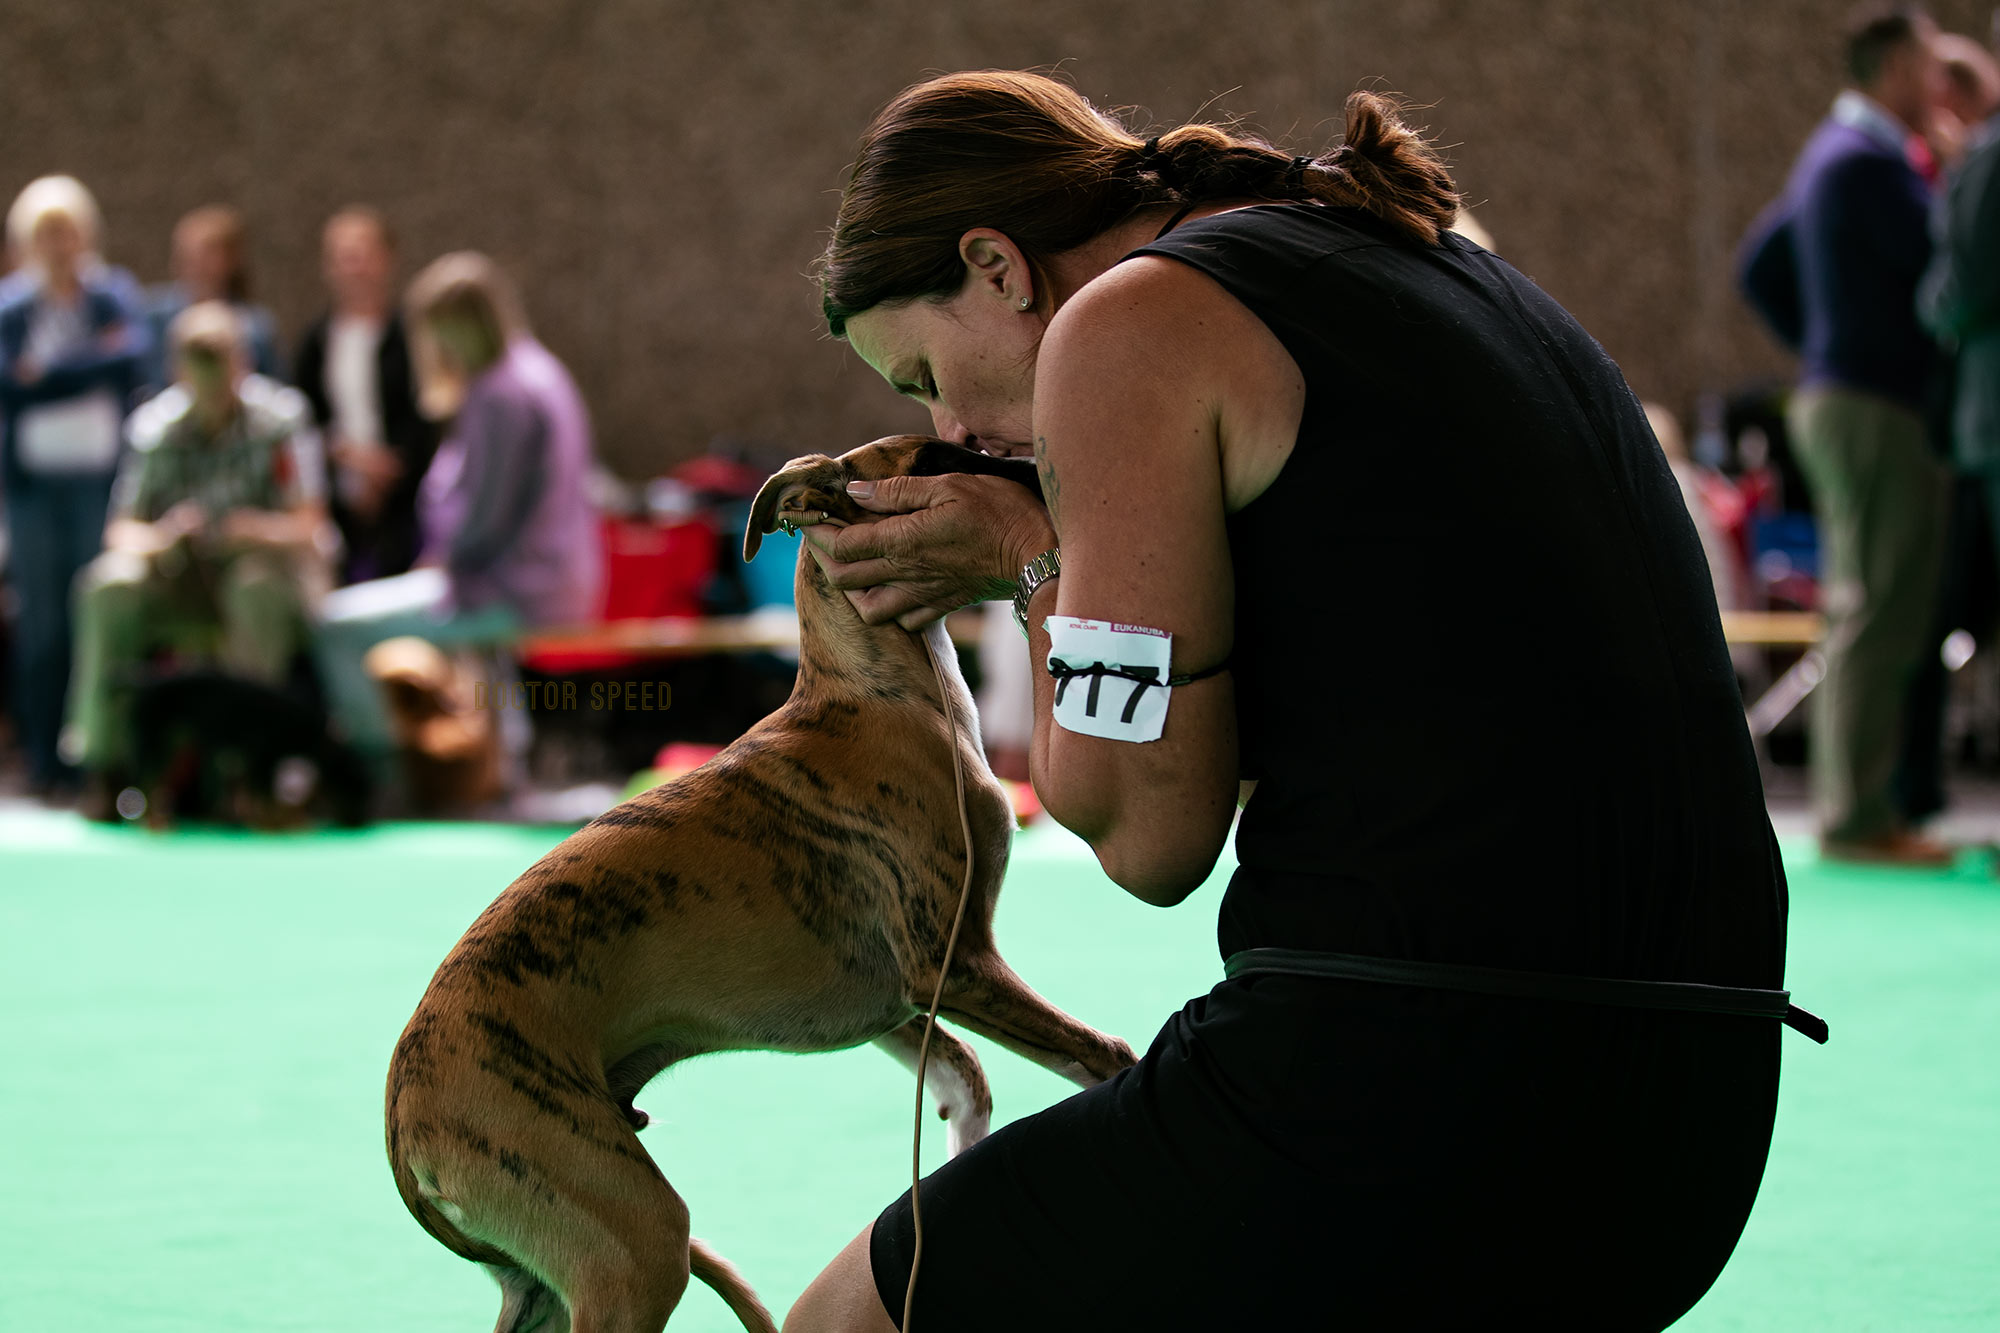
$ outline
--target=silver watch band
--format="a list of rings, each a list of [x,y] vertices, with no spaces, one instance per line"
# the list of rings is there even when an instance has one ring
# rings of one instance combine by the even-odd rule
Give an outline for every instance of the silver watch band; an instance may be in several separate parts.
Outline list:
[[[1028,608],[1035,591],[1044,583],[1060,574],[1060,547],[1053,547],[1034,558],[1023,567],[1014,598],[1014,617],[1024,636],[1028,635]]]

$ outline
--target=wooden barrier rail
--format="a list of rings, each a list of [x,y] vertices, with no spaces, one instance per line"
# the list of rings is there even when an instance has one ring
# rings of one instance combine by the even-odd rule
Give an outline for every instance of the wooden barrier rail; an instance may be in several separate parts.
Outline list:
[[[1810,612],[1722,611],[1721,616],[1725,637],[1729,643],[1770,647],[1813,647],[1825,636],[1824,616]]]
[[[523,653],[543,650],[617,652],[649,657],[670,657],[795,649],[798,643],[797,622],[791,614],[634,619],[533,631],[516,645]],[[1721,615],[1725,637],[1731,644],[1810,648],[1824,635],[1824,617],[1808,612],[1723,611]],[[960,644],[976,644],[982,636],[983,620],[978,613],[958,612],[947,620],[953,639]]]
[[[671,659],[717,654],[795,651],[799,643],[797,619],[788,609],[766,613],[737,616],[626,619],[585,626],[561,627],[532,631],[515,642],[516,650],[525,655],[543,651],[564,652],[618,653],[647,658]],[[977,613],[958,612],[947,618],[947,629],[959,645],[977,644],[982,636],[983,618]]]
[[[653,659],[796,650],[800,639],[795,613],[774,611],[744,616],[618,620],[595,625],[540,630],[523,637],[515,647],[525,655],[540,651],[618,653]],[[1825,633],[1824,617],[1810,612],[1723,611],[1721,615],[1725,637],[1731,645],[1803,649],[1805,654],[1745,710],[1752,737],[1767,736],[1825,677],[1825,659],[1817,646]],[[948,618],[947,628],[960,646],[978,643],[985,623],[979,612],[959,612]]]

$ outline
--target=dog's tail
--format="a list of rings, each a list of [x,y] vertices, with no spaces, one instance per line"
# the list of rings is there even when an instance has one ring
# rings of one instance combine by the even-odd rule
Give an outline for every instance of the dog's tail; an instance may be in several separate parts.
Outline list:
[[[715,1291],[725,1302],[750,1333],[778,1333],[777,1326],[767,1309],[735,1267],[699,1239],[689,1238],[690,1273]]]

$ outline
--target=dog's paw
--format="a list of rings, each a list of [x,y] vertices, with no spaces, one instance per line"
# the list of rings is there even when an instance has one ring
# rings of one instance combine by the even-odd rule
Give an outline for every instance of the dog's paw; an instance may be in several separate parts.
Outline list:
[[[948,1121],[948,1149],[950,1156],[955,1156],[987,1137],[990,1126],[990,1116],[969,1110],[955,1115],[941,1108],[940,1116]]]
[[[1102,1038],[1102,1049],[1085,1051],[1083,1059],[1072,1059],[1059,1066],[1049,1066],[1055,1072],[1084,1088],[1094,1087],[1137,1063],[1136,1056],[1129,1044],[1121,1039],[1107,1035]]]

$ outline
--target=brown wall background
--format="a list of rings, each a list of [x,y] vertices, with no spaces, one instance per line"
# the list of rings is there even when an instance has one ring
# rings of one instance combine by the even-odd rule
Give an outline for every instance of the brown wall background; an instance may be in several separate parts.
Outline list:
[[[855,137],[881,102],[926,73],[965,67],[1061,65],[1088,96],[1161,124],[1222,110],[1296,146],[1320,148],[1337,135],[1343,96],[1364,81],[1417,100],[1502,252],[1572,310],[1621,363],[1636,390],[1688,412],[1696,395],[1788,364],[1733,297],[1730,252],[1838,86],[1836,34],[1847,0],[1158,0],[831,0],[474,0],[450,5],[419,0],[87,0],[0,0],[0,196],[44,172],[71,171],[97,192],[107,219],[107,255],[149,281],[165,278],[170,225],[186,208],[228,200],[250,217],[256,290],[291,338],[318,309],[317,226],[334,207],[357,199],[385,207],[401,233],[406,271],[449,248],[487,249],[520,277],[538,333],[573,367],[594,410],[605,460],[627,475],[645,476],[724,437],[829,452],[924,420],[821,332],[808,279]],[[1935,0],[1945,27],[1984,34],[1990,2]]]

